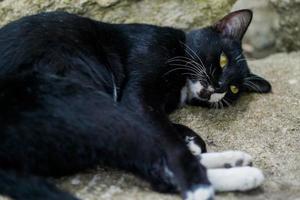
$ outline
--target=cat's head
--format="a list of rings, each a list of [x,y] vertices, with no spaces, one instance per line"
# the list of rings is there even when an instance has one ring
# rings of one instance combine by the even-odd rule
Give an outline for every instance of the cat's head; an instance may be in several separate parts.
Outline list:
[[[229,14],[212,26],[192,31],[187,34],[185,46],[186,56],[173,60],[186,67],[186,74],[188,78],[186,86],[182,91],[183,98],[186,98],[186,103],[189,104],[212,107],[221,106],[225,106],[233,102],[244,92],[251,92],[266,93],[271,91],[271,87],[270,83],[261,77],[252,73],[249,69],[241,45],[243,37],[252,19],[252,11],[248,10],[239,10]]]

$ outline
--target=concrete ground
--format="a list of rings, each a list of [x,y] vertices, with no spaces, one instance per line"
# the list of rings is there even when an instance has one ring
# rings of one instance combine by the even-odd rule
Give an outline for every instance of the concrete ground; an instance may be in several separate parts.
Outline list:
[[[235,200],[239,199],[246,200],[300,200],[300,52],[288,54],[277,54],[262,60],[249,61],[249,64],[255,73],[257,73],[268,79],[272,84],[274,92],[266,95],[252,94],[243,96],[237,104],[227,109],[221,110],[211,110],[200,108],[186,108],[179,111],[172,116],[173,119],[187,125],[192,128],[197,132],[207,141],[208,145],[209,151],[220,151],[233,149],[246,151],[254,157],[254,165],[262,169],[266,177],[266,181],[261,188],[245,193],[227,193],[217,194],[217,200]],[[179,195],[169,195],[156,193],[150,189],[148,184],[130,174],[115,170],[106,168],[99,168],[99,169],[76,175],[72,177],[67,177],[57,181],[61,187],[68,190],[85,200],[180,200]]]

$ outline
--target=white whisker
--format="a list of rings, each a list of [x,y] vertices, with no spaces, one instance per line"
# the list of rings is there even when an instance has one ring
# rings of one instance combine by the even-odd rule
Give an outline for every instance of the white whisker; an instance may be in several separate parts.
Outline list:
[[[242,57],[242,53],[241,53],[234,59],[236,60],[240,59]]]
[[[171,64],[169,65],[175,66],[184,67],[181,69],[185,69],[191,71],[192,71],[197,74],[201,74],[200,71],[197,70],[197,69],[190,67],[186,65],[180,64]]]
[[[222,99],[227,106],[230,107],[231,105],[229,102],[229,100],[228,102],[225,96],[223,99]]]
[[[201,62],[201,60],[197,54],[186,44],[182,42],[181,43],[189,50],[197,57],[200,62]],[[186,52],[188,53],[187,50]],[[190,54],[189,53],[189,55],[190,55]],[[193,56],[192,55],[192,57],[193,57]]]
[[[246,58],[241,59],[237,60],[237,63],[244,61],[246,61]]]
[[[247,86],[255,91],[256,91],[260,92],[257,94],[266,101],[266,98],[260,93],[263,93],[261,89],[260,90],[259,86],[252,82],[245,82],[244,85]]]

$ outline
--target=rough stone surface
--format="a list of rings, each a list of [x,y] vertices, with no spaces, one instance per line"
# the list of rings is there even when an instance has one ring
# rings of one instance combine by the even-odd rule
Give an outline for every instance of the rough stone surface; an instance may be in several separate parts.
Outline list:
[[[228,12],[236,0],[226,0],[222,1],[216,0],[146,0],[67,0],[4,0],[0,1],[0,25],[4,25],[10,21],[21,17],[27,15],[45,11],[62,10],[90,17],[107,22],[122,23],[140,22],[161,25],[174,26],[179,28],[188,29],[210,24]]]
[[[283,51],[288,51],[299,50],[300,48],[300,14],[299,16],[300,10],[300,1],[298,0],[269,0],[275,8],[276,9],[278,14],[279,14],[279,26],[277,30],[276,31],[276,35],[278,39],[276,42],[277,49]]]
[[[225,193],[216,195],[219,200],[296,200],[300,198],[300,111],[300,52],[289,54],[277,54],[262,60],[249,61],[252,70],[270,80],[273,86],[273,93],[265,95],[251,94],[243,96],[237,104],[227,109],[221,110],[210,110],[202,108],[191,107],[180,110],[172,116],[173,119],[187,125],[197,131],[207,141],[209,151],[220,151],[232,149],[245,151],[251,154],[254,158],[254,165],[262,169],[266,177],[264,185],[259,189],[245,193]],[[153,200],[178,200],[181,198],[176,195],[166,195],[157,193],[151,190],[148,184],[130,174],[115,170],[99,168],[98,170],[88,172],[71,177],[65,178],[57,181],[60,186],[74,193],[79,197],[86,200],[130,200],[134,199]]]

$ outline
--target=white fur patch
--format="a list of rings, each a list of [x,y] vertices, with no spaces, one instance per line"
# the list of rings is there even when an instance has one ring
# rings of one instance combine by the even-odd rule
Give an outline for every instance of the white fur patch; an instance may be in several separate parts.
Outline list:
[[[208,169],[207,174],[208,172],[208,178],[211,183],[216,191],[222,192],[233,191],[245,191],[250,190],[256,188],[262,184],[264,180],[264,176],[261,170],[258,169],[253,167],[235,167],[237,168],[221,169]]]
[[[225,152],[205,153],[201,154],[201,161],[200,159],[201,164],[205,166],[207,168],[219,168],[230,167],[243,166],[247,166],[251,164],[252,162],[252,157],[248,154],[244,152],[240,151],[223,151]]]
[[[185,200],[212,200],[214,197],[214,190],[212,186],[208,186],[204,185],[205,186],[200,186],[196,188],[196,189],[192,191],[188,191],[186,194],[186,196]]]
[[[187,79],[186,85],[181,89],[180,102],[180,106],[183,106],[187,101],[192,99],[195,98],[199,99],[199,93],[204,89],[206,89],[212,92],[214,92],[214,88],[210,85],[206,88],[199,82],[201,81],[194,81]],[[213,93],[208,101],[208,102],[213,103],[219,102],[219,101],[225,97],[226,93],[226,92],[222,93]]]
[[[188,99],[188,90],[187,86],[184,86],[181,90],[180,103],[179,107],[180,106],[186,105],[185,104]]]
[[[185,140],[187,144],[187,146],[193,155],[198,156],[200,155],[202,151],[201,150],[200,146],[197,145],[194,141],[194,137],[186,136]]]
[[[188,98],[190,99],[194,98],[198,98],[198,95],[203,88],[204,90],[204,86],[198,81],[194,82],[190,80],[187,80],[188,86]]]
[[[210,84],[207,89],[211,92],[214,92],[214,89]]]
[[[211,103],[219,102],[222,98],[223,99],[226,94],[226,92],[222,93],[213,93],[210,98],[209,101]]]

